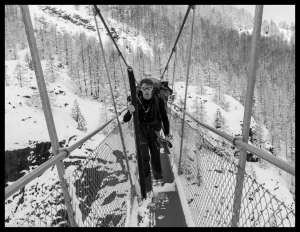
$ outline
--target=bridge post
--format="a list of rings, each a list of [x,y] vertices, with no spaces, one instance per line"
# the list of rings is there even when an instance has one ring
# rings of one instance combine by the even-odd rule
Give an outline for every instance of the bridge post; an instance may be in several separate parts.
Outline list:
[[[20,7],[27,37],[36,77],[40,96],[48,130],[49,135],[52,147],[52,152],[55,157],[58,153],[59,144],[54,122],[50,104],[44,79],[43,72],[41,64],[37,46],[33,28],[28,5],[20,5]],[[56,165],[64,197],[70,223],[72,227],[77,227],[74,217],[71,201],[67,188],[67,185],[64,176],[65,171],[63,162],[61,159]]]
[[[180,153],[178,169],[178,175],[180,175],[181,164],[182,150],[183,144],[184,132],[185,116],[186,106],[187,94],[188,82],[189,72],[191,57],[192,44],[193,36],[194,21],[195,17],[195,8],[194,4],[191,8],[193,9],[193,16],[191,29],[190,42],[189,52],[188,63],[187,72],[186,81],[185,98],[183,114],[182,125],[182,134],[180,148]]]
[[[174,59],[173,75],[172,82],[172,90],[174,94],[174,83],[175,75],[176,59],[177,55],[176,53],[176,49],[174,48],[175,51],[173,52],[175,52]],[[172,113],[172,105],[170,105],[169,112],[169,119],[170,129],[171,129]]]
[[[255,12],[253,33],[252,36],[252,40],[250,58],[248,66],[248,71],[247,76],[248,80],[247,85],[247,89],[245,103],[245,109],[244,113],[242,134],[243,136],[243,141],[248,144],[249,134],[249,130],[251,119],[251,114],[253,102],[254,89],[255,85],[256,77],[256,72],[258,61],[258,55],[260,43],[260,38],[262,19],[263,9],[263,5],[256,5]],[[234,198],[233,213],[231,223],[231,227],[237,227],[238,225],[240,214],[241,204],[243,185],[245,170],[246,163],[247,151],[242,149],[239,157],[239,161],[238,168],[236,185]]]

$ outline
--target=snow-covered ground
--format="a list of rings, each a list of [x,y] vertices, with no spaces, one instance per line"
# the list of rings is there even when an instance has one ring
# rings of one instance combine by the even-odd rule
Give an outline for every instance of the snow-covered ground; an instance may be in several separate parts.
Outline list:
[[[205,108],[207,117],[206,120],[207,124],[214,127],[215,114],[218,107],[222,115],[225,119],[226,125],[226,133],[231,134],[229,135],[241,134],[241,124],[243,120],[244,108],[238,101],[230,96],[226,95],[223,97],[228,101],[230,106],[227,112],[212,101],[214,91],[215,90],[206,86],[206,95],[201,95],[197,94],[197,86],[188,86],[187,111],[192,113],[194,116],[193,99],[198,98],[205,101]],[[279,201],[284,202],[287,207],[295,210],[295,202],[292,193],[289,191],[290,187],[290,175],[274,166],[265,162],[262,164],[258,162],[246,162],[246,172],[260,184],[279,200]],[[179,105],[180,96],[184,97],[185,91],[185,82],[176,82],[174,87],[176,93],[175,104]],[[263,137],[266,142],[262,146],[266,152],[270,146],[268,140],[268,129],[263,125]],[[285,154],[285,145],[281,143],[281,149],[276,157],[286,161]],[[255,120],[251,117],[250,127],[257,126]],[[213,132],[208,135],[216,139],[220,136],[212,136]]]
[[[7,74],[11,76],[10,85],[5,87],[5,151],[25,148],[29,146],[29,140],[40,142],[50,141],[44,115],[42,109],[28,106],[25,102],[29,99],[25,97],[32,94],[34,90],[30,87],[37,87],[34,71],[27,69],[25,75],[29,80],[27,86],[22,88],[17,84],[17,80],[13,78],[16,65],[16,61],[11,60],[5,62]],[[57,106],[52,108],[52,112],[59,141],[65,140],[68,141],[70,137],[74,136],[79,139],[87,135],[101,125],[105,124],[105,118],[101,116],[103,112],[103,103],[97,101],[93,99],[83,99],[76,95],[66,69],[64,68],[59,71],[59,78],[50,87],[56,92]],[[227,123],[227,130],[229,134],[233,134],[240,133],[244,110],[242,105],[236,100],[230,96],[226,95],[226,100],[230,102],[230,106],[229,111],[225,111],[211,100],[215,89],[205,86],[207,94],[203,95],[196,94],[197,86],[188,86],[188,95],[192,97],[187,99],[187,111],[192,113],[194,111],[192,107],[195,97],[199,97],[203,100],[207,101],[205,105],[207,113],[207,121],[208,125],[213,126],[216,110],[219,108]],[[256,178],[257,182],[264,184],[267,189],[281,201],[294,210],[294,200],[292,195],[289,191],[289,182],[287,176],[283,171],[279,174],[278,168],[267,164],[261,165],[258,163],[247,163],[247,172]],[[95,32],[89,31],[79,27],[71,23],[66,23],[64,19],[53,17],[47,14],[43,13],[37,5],[32,5],[30,8],[32,20],[35,14],[42,15],[50,22],[54,23],[58,29],[63,29],[72,31],[85,30],[88,36],[96,36]],[[147,200],[143,202],[141,207],[139,207],[135,198],[130,221],[126,224],[130,226],[147,226],[149,221],[149,208],[147,208],[149,204]],[[138,46],[143,50],[145,54],[153,56],[153,51],[142,35],[135,36],[132,34],[126,34],[122,31],[120,35],[120,41],[118,42],[121,46],[125,45],[123,37],[132,46]],[[76,99],[87,124],[87,131],[83,132],[76,129],[76,124],[71,115],[71,109]],[[56,171],[48,170],[42,175],[27,185],[28,189],[43,183],[47,186],[53,185],[57,179]],[[87,156],[85,149],[94,149],[106,136],[102,133],[98,133],[93,138],[83,145],[82,149],[77,149],[71,154],[75,156]],[[91,19],[90,23],[94,24],[93,17],[76,10],[74,6],[66,6],[57,6],[62,10],[70,14],[75,13],[83,17]],[[5,218],[17,216],[12,211],[19,200],[19,197],[15,197],[10,203],[5,205]],[[174,87],[178,96],[185,96],[185,82],[176,82]],[[154,189],[155,192],[168,191],[174,191],[175,181],[172,185]],[[122,27],[115,20],[109,19],[107,23],[118,31]],[[104,43],[108,43],[108,38],[105,33],[103,26],[100,26],[101,36]],[[25,65],[24,58],[27,48],[19,51],[20,61]],[[279,155],[280,158],[285,159],[284,151],[286,150],[282,144],[282,149]],[[137,214],[144,218],[142,223],[138,223],[137,218]],[[34,199],[40,201],[48,194],[39,194],[40,199]],[[5,225],[16,226],[12,220]],[[265,136],[267,140],[267,130],[264,126]],[[112,118],[114,114],[108,114],[108,119]],[[255,121],[252,118],[251,125],[256,125]],[[190,226],[192,218],[187,218]],[[33,200],[28,196],[25,201]],[[43,69],[46,64],[42,61]],[[73,139],[70,144],[74,143]],[[214,136],[212,132],[210,136]]]
[[[28,140],[40,142],[45,141],[50,141],[44,114],[40,107],[30,107],[25,103],[29,99],[23,96],[29,96],[35,91],[29,87],[34,87],[38,89],[35,75],[33,70],[27,69],[27,73],[24,77],[32,77],[26,87],[21,88],[17,83],[16,79],[12,80],[9,86],[5,88],[5,132],[5,150],[23,149],[28,144]],[[102,105],[103,104],[91,99],[83,99],[76,95],[72,87],[70,77],[66,74],[67,70],[65,69],[60,69],[59,76],[60,76],[55,83],[51,84],[50,90],[51,88],[57,96],[56,101],[57,106],[52,108],[52,112],[59,141],[66,140],[75,135],[80,137],[86,134],[76,129],[76,123],[71,116],[71,110],[76,99],[87,124],[87,133],[91,132],[104,123],[100,113]],[[8,76],[13,76],[13,74],[15,64],[11,61],[6,63]],[[19,54],[21,58],[24,51],[20,51]],[[99,135],[96,135],[95,139],[99,139]],[[42,66],[44,63],[42,60]],[[24,121],[21,119],[27,119]]]
[[[289,190],[290,179],[290,175],[272,165],[267,163],[261,164],[258,162],[246,162],[246,173],[253,178],[280,201],[284,203],[289,208],[295,211],[295,203],[293,196]],[[197,86],[188,85],[187,111],[193,114],[194,110],[193,107],[193,100],[198,97],[202,100],[206,100],[205,107],[207,114],[207,124],[214,127],[214,121],[217,108],[220,108],[221,113],[224,117],[227,125],[227,133],[233,135],[241,133],[241,124],[243,120],[244,108],[240,103],[231,96],[225,95],[226,100],[230,102],[230,107],[228,111],[224,110],[212,101],[214,89],[207,86],[205,86],[206,94],[202,95],[197,94]],[[132,217],[135,219],[131,221],[130,226],[136,226],[143,227],[148,226],[151,220],[149,212],[149,206],[151,203],[148,198],[142,202],[140,207],[138,207],[137,199],[135,199],[135,203],[133,207],[133,212]],[[176,184],[177,189],[180,193],[183,208],[188,226],[194,226],[193,218],[189,208],[190,207],[187,203],[187,194],[182,186],[181,181],[177,173],[177,168],[172,160],[173,171],[175,174],[175,180],[173,184]],[[185,95],[185,82],[176,82],[174,88],[176,95],[175,104],[179,106],[179,99]],[[268,129],[263,125],[264,137],[266,142],[263,146],[265,150],[269,148],[268,137]],[[282,148],[277,157],[286,160],[285,155],[285,148],[282,143]],[[136,219],[136,215],[140,215],[143,221],[139,223]],[[251,118],[251,127],[256,125],[255,119]],[[218,139],[218,137],[212,133],[208,134],[213,138]],[[290,220],[293,224],[295,219],[290,216]],[[251,186],[252,182],[248,179],[249,183],[245,186]],[[289,226],[289,224],[286,220],[284,226]],[[161,190],[154,189],[156,194]],[[262,188],[260,193],[263,194]],[[285,211],[281,214],[285,215]]]
[[[289,42],[291,41],[292,33],[292,31],[291,30],[287,30],[285,29],[279,28],[280,33],[284,34],[283,35],[283,38]]]
[[[215,90],[205,85],[206,95],[200,95],[196,93],[198,87],[194,86],[188,86],[188,96],[192,96],[187,98],[187,112],[191,112],[193,114],[194,111],[193,106],[193,100],[197,97],[204,101],[206,100],[205,104],[206,118],[206,123],[210,126],[214,127],[215,116],[217,108],[219,108],[222,115],[225,119],[226,125],[226,130],[229,135],[241,134],[241,125],[243,121],[244,111],[244,107],[237,100],[230,96],[225,94],[225,98],[229,103],[230,106],[228,111],[226,111],[212,101],[214,91]],[[174,90],[178,96],[175,100],[175,104],[179,105],[179,100],[180,96],[184,97],[185,93],[185,82],[176,82],[174,86]],[[263,124],[262,128],[263,133],[263,137],[266,142],[262,146],[263,149],[271,154],[270,152],[266,150],[270,147],[268,136],[268,129]],[[257,167],[256,172],[258,172],[256,176],[265,176],[260,172],[268,172],[269,169],[263,169],[259,167],[259,163],[250,163]],[[277,157],[286,161],[285,152],[285,146],[282,142],[281,149]],[[278,175],[273,174],[272,167],[274,165],[268,165],[268,166],[273,176],[275,180],[282,179],[282,176],[277,173]],[[251,127],[258,126],[252,116],[250,126]],[[269,178],[268,181],[265,179],[266,182],[271,182],[271,178]],[[281,180],[284,186],[284,180]],[[282,194],[285,198],[287,195]],[[278,196],[282,195],[280,193],[279,192]],[[211,136],[213,133],[210,133]],[[277,177],[275,178],[274,175]]]

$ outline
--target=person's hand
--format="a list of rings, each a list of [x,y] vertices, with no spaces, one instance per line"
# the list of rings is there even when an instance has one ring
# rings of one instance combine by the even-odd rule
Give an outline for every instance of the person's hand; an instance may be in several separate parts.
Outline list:
[[[131,104],[128,104],[128,109],[131,115],[135,110],[135,107]]]
[[[156,134],[159,139],[161,137],[162,139],[161,133],[160,135],[160,131],[155,131]]]
[[[172,135],[168,134],[166,134],[165,137],[165,139],[169,141],[169,143],[172,139]]]

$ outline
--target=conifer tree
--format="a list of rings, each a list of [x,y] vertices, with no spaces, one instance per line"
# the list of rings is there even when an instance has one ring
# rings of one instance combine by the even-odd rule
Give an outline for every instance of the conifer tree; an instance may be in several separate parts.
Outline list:
[[[14,71],[15,75],[15,77],[18,81],[18,84],[19,82],[21,88],[25,86],[29,81],[27,77],[25,77],[26,70],[25,72],[25,70],[22,66],[19,60],[18,61],[18,62],[16,66]]]
[[[206,112],[207,114],[204,103],[201,99],[200,100],[198,96],[197,98],[195,98],[193,106],[194,110],[194,115],[196,115],[197,119],[198,119],[202,122],[205,123],[206,121]]]
[[[206,93],[206,89],[204,87],[206,84],[205,75],[203,70],[201,66],[199,64],[198,71],[196,80],[196,84],[198,88],[197,87],[197,91],[196,93],[201,95],[205,95]]]
[[[42,108],[42,102],[40,96],[39,90],[37,89],[33,91],[33,95],[31,95],[31,98],[26,100],[26,104],[29,106],[33,106],[35,107]],[[55,94],[54,95],[52,91],[47,90],[47,92],[50,104],[51,107],[55,107],[57,106]]]
[[[18,52],[18,48],[17,44],[16,44],[12,46],[11,51],[11,58],[12,60],[16,60],[20,57],[19,56],[17,52]]]
[[[82,72],[81,72],[79,67],[78,62],[74,62],[73,65],[72,69],[74,74],[71,77],[72,80],[74,84],[77,91],[76,92],[79,96],[83,96],[82,78]]]
[[[180,106],[183,110],[184,104],[184,99],[180,94],[179,99],[179,104],[178,102],[179,108]]]
[[[217,104],[223,109],[227,111],[228,111],[229,107],[229,103],[226,99],[225,97],[226,85],[226,81],[224,79],[223,75],[219,75],[218,79],[215,83],[215,89],[213,97],[213,101]]]
[[[40,58],[41,60],[45,59],[46,45],[48,33],[47,32],[48,23],[47,23],[45,18],[44,16],[38,17],[35,14],[34,21],[35,19],[34,25],[35,23],[35,29],[37,30],[36,37],[37,45],[39,52]]]
[[[77,101],[78,100],[75,100],[72,108],[71,111],[72,118],[77,122],[78,122],[79,118],[79,114],[81,113],[80,110],[79,105]]]
[[[87,130],[86,126],[86,122],[82,114],[80,113],[77,126],[77,129],[81,131],[86,132]]]
[[[81,113],[81,109],[80,111],[79,105],[76,99],[74,102],[73,108],[72,106],[71,113],[72,117],[77,123],[77,128],[75,129],[79,129],[78,130],[86,132],[87,130],[86,126],[86,122],[82,114]]]
[[[86,52],[86,48],[85,46],[87,41],[87,37],[85,33],[80,33],[77,41],[79,44],[78,48],[79,48],[78,54],[79,56],[78,62],[80,70],[83,75],[82,74],[84,86],[85,96],[88,96],[87,78],[86,70],[87,64],[86,65],[87,61]]]
[[[199,121],[205,123],[206,123],[206,118],[207,114],[205,105],[203,101],[198,97],[194,99],[194,102],[193,107],[195,111],[194,110],[194,114]],[[200,131],[207,131],[207,130],[198,124],[197,124]]]
[[[210,60],[209,59],[208,66],[206,74],[206,79],[208,82],[208,86],[210,87],[214,87],[216,83],[216,76],[218,72],[218,67]]]
[[[9,83],[10,77],[7,73],[7,66],[5,66],[5,86],[9,86]]]
[[[217,112],[216,110],[214,125],[216,129],[217,127],[217,129],[220,128],[224,129],[224,118],[222,116],[219,108],[217,108]]]
[[[264,136],[263,131],[262,124],[259,120],[256,127],[255,138],[256,136],[256,143],[255,145],[260,148],[261,148],[261,146],[264,142],[265,138],[262,136]]]
[[[106,100],[104,100],[104,108],[103,115],[105,119],[105,123],[106,123],[108,119],[108,115],[107,106]],[[106,126],[103,132],[106,136],[107,135],[109,131],[109,126],[110,125]]]
[[[31,55],[30,55],[29,51],[27,51],[24,58],[25,62],[28,64],[28,68],[32,70],[34,69],[33,66]]]
[[[49,57],[51,58],[47,61],[46,65],[45,74],[45,80],[47,79],[48,82],[52,83],[56,82],[55,81],[59,76],[58,69],[55,65],[54,63],[54,59],[53,57]]]

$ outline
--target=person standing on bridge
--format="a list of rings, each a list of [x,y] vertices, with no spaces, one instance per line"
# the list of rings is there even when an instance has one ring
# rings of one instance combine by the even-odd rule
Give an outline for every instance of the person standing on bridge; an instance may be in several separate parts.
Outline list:
[[[149,160],[150,162],[150,155],[151,155],[151,164],[153,172],[153,176],[155,180],[160,185],[163,177],[161,165],[160,154],[160,146],[157,139],[160,135],[160,131],[162,128],[162,122],[163,124],[163,128],[166,139],[170,140],[169,133],[169,122],[163,99],[153,94],[153,81],[150,79],[142,79],[140,83],[142,95],[137,101],[139,123],[141,143],[141,149],[143,165],[145,179],[145,183],[147,192],[147,196],[149,196],[153,193],[152,189],[150,167]],[[128,106],[128,110],[123,118],[123,122],[127,122],[131,120],[132,114],[135,110],[135,108],[129,100]],[[158,99],[159,105],[159,110],[155,104],[155,97],[159,98]],[[149,149],[151,151],[149,156]]]

